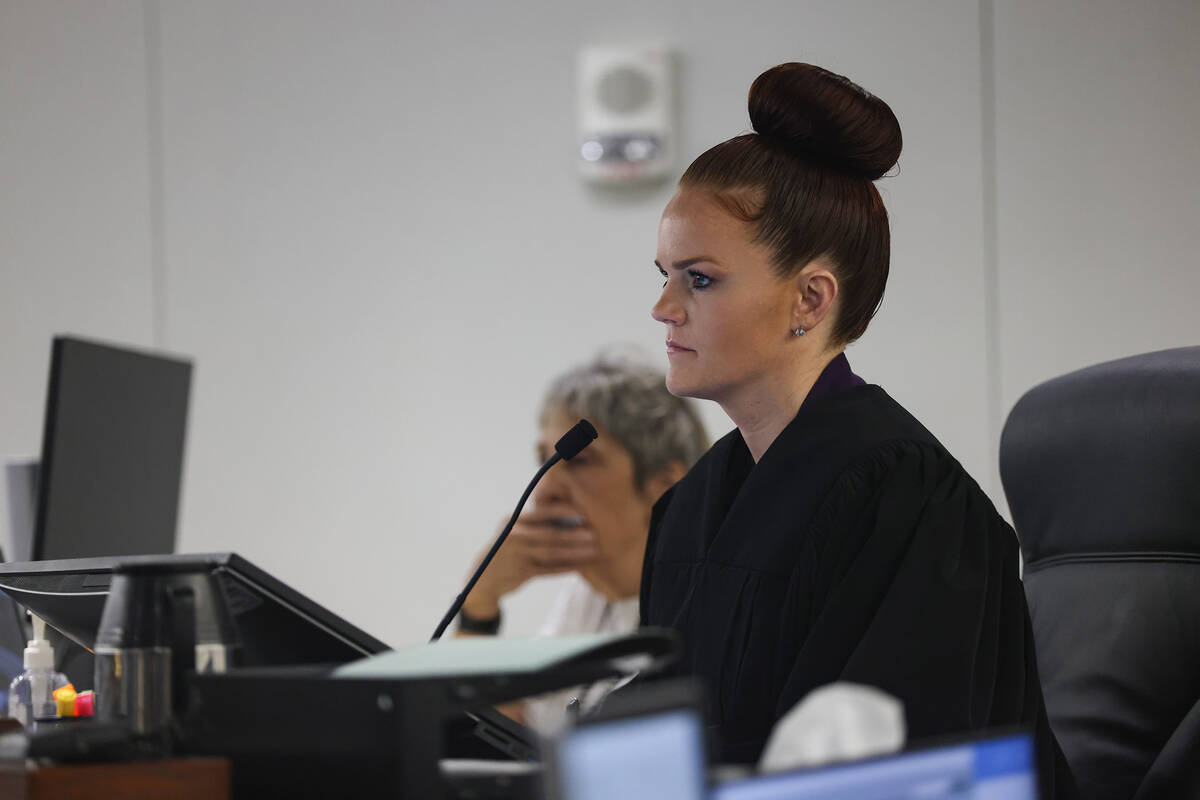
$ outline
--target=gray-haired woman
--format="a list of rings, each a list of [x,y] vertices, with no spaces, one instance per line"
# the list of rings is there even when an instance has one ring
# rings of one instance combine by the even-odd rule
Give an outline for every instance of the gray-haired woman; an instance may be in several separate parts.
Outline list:
[[[541,635],[631,631],[637,627],[640,578],[652,506],[682,476],[708,447],[708,437],[692,402],[668,393],[663,372],[630,359],[603,355],[558,377],[549,387],[540,409],[537,454],[539,461],[548,457],[556,440],[582,416],[592,421],[600,438],[578,456],[548,472],[534,492],[532,502],[463,605],[458,635],[491,635],[499,632],[501,599],[536,576],[573,573],[542,626]],[[552,730],[563,718],[568,697],[552,696],[505,711],[540,730]]]

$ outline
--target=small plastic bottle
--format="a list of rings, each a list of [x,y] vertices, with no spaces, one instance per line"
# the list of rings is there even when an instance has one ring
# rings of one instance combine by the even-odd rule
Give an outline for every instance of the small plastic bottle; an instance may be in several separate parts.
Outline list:
[[[37,717],[57,716],[57,705],[53,691],[68,684],[66,677],[55,671],[53,650],[45,636],[45,621],[32,614],[34,636],[24,651],[24,671],[10,683],[8,714],[28,728]]]

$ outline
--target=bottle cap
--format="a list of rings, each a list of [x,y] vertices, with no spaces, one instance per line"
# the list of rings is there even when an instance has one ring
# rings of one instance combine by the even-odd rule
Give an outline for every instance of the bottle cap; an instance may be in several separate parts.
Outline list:
[[[77,716],[94,716],[94,693],[91,689],[77,694],[75,702],[75,711]]]
[[[61,717],[72,717],[76,716],[76,693],[73,686],[69,684],[54,691],[54,696],[57,708],[58,715]]]
[[[33,624],[34,638],[29,641],[24,651],[24,669],[54,669],[54,656],[52,647],[45,637],[45,621],[39,617],[31,614]]]

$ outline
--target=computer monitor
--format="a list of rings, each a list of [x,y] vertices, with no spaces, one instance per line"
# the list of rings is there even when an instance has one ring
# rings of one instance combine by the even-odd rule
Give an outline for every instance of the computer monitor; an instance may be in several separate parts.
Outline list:
[[[669,797],[691,800],[703,800],[704,790],[703,731],[697,723],[696,717],[685,710],[679,710],[582,729],[569,736],[559,750],[559,771],[562,776],[563,800],[606,800],[611,797],[629,800],[652,800]]]
[[[223,587],[239,632],[240,646],[234,657],[236,667],[341,664],[390,649],[386,645],[234,553],[211,554],[95,558],[0,564],[0,590],[80,645],[93,650],[114,567],[118,563],[141,562],[170,563],[176,560],[209,560]]]
[[[174,552],[192,364],[185,361],[68,337],[56,337],[53,341],[39,478],[37,518],[31,557],[36,560]]]
[[[1037,783],[1032,738],[1029,734],[1018,734],[929,749],[911,751],[892,756],[819,769],[771,774],[723,784],[714,791],[711,800],[789,800],[802,797],[806,800],[832,800],[851,797],[861,800],[896,800],[901,797],[929,800],[1037,800]]]
[[[695,680],[684,679],[647,685],[639,690],[611,695],[598,712],[563,731],[548,750],[545,795],[550,800],[605,800],[616,797],[625,800],[656,800],[667,797],[677,800],[705,800],[707,751],[702,689]]]
[[[3,541],[3,560],[24,561],[32,559],[32,546],[36,515],[39,463],[36,458],[9,459],[4,465],[5,492],[8,509],[8,521],[7,536]]]

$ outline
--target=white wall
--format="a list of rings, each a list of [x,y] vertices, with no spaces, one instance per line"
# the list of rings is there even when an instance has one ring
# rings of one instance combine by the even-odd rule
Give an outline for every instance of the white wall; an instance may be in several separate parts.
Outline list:
[[[1097,362],[1153,350],[1200,343],[1200,103],[1200,5],[1192,0],[1159,0],[1149,3],[1091,0],[1053,3],[1004,1],[996,6],[997,194],[1001,376],[1005,409],[1011,407],[1025,390],[1053,376]]]
[[[41,445],[41,429],[51,338],[54,333],[74,331],[140,345],[151,345],[154,323],[148,170],[145,44],[142,7],[136,3],[0,1],[0,455],[37,455]],[[0,490],[0,525],[8,524],[5,500]]]
[[[682,150],[686,158],[746,128],[745,93],[755,74],[778,61],[804,58],[844,72],[892,103],[906,134],[899,175],[882,183],[893,219],[893,276],[883,310],[850,359],[860,373],[884,385],[924,420],[999,499],[993,466],[1000,414],[1033,382],[1079,363],[1182,342],[1192,318],[1179,302],[1137,322],[1137,340],[1089,339],[1091,350],[1068,345],[1065,332],[1108,327],[1090,303],[1048,301],[1087,280],[1095,259],[1048,260],[1084,235],[1099,254],[1106,239],[1154,231],[1158,258],[1184,264],[1197,243],[1144,207],[1168,179],[1179,214],[1195,217],[1195,188],[1158,167],[1108,173],[1076,160],[1091,199],[1123,191],[1140,215],[1078,213],[1076,226],[1056,229],[1042,214],[1078,184],[1073,169],[1048,170],[1023,131],[1040,106],[1060,93],[1098,93],[1076,58],[1105,36],[1136,58],[1159,28],[1175,37],[1173,55],[1126,72],[1125,94],[1144,102],[1149,131],[1156,116],[1194,124],[1197,59],[1182,44],[1196,40],[1193,8],[1161,3],[1134,27],[1122,6],[1044,14],[1033,4],[908,3],[680,2],[659,4],[237,2],[49,5],[0,0],[0,222],[15,232],[1,238],[4,405],[0,409],[0,451],[36,452],[49,332],[64,329],[164,347],[197,358],[181,535],[183,550],[235,549],[392,644],[423,640],[454,593],[468,563],[532,472],[533,411],[547,377],[613,341],[635,343],[660,360],[662,333],[647,315],[658,286],[652,262],[657,218],[672,189],[669,184],[623,192],[589,190],[574,176],[573,63],[577,48],[591,42],[666,39],[680,51]],[[72,216],[60,216],[54,202],[31,203],[7,178],[13,171],[52,196],[86,182]],[[1055,144],[1070,153],[1093,127],[1088,104],[1065,107]],[[1153,161],[1196,172],[1195,138],[1161,136]],[[509,608],[518,630],[531,630],[554,586],[524,590]],[[1156,292],[1171,300],[1196,283],[1183,271],[1158,274]],[[1122,133],[1098,143],[1101,155],[1137,160]],[[1140,94],[1170,74],[1184,101]],[[1021,285],[1030,274],[1053,276],[1033,305]],[[77,156],[60,167],[54,140],[75,140]],[[88,291],[63,297],[78,272],[94,277]],[[79,33],[57,55],[51,46],[77,25]],[[715,434],[729,427],[717,408],[711,410]],[[36,260],[40,278],[13,266]],[[47,104],[56,116],[36,117],[28,110]]]

